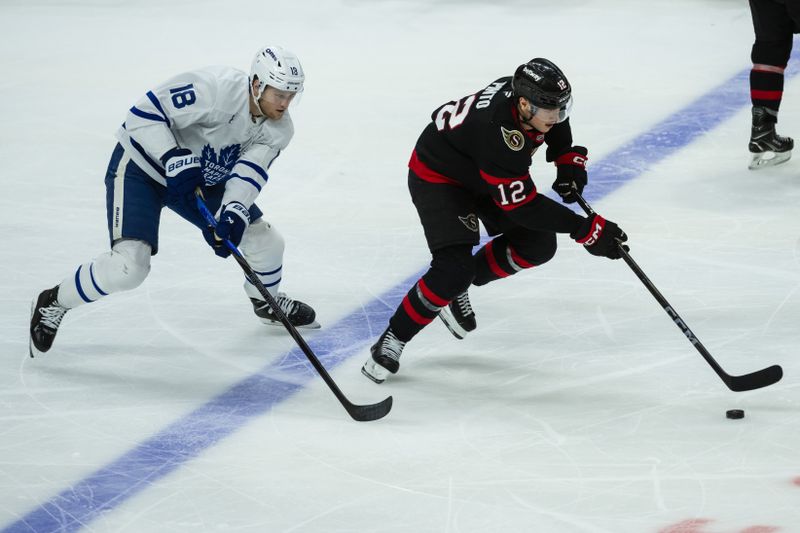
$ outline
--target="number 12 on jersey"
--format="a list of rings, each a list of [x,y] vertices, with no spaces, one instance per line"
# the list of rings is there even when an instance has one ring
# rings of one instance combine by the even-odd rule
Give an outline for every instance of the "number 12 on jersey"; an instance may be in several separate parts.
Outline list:
[[[457,102],[450,102],[440,107],[435,116],[434,122],[438,130],[442,131],[446,129],[455,129],[463,123],[467,116],[477,96],[478,95],[470,95]]]
[[[501,183],[497,185],[500,197],[500,205],[505,206],[518,203],[524,200],[526,196],[524,192],[525,184],[521,181],[514,181],[508,184],[504,183]]]

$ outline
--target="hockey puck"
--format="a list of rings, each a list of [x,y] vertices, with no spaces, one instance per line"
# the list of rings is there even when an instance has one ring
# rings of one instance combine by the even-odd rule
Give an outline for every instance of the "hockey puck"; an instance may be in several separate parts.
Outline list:
[[[731,409],[733,410],[728,410],[726,413],[726,417],[729,419],[740,419],[744,418],[744,411],[740,409]]]

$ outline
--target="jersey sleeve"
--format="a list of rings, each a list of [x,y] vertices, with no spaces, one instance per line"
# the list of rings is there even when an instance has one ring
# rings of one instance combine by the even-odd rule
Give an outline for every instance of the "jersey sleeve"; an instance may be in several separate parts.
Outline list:
[[[269,179],[269,170],[274,162],[289,143],[293,134],[293,125],[288,116],[276,126],[268,128],[258,142],[246,149],[232,169],[229,178],[226,182],[222,205],[236,200],[246,206],[250,206],[258,196]]]
[[[547,145],[546,158],[547,162],[553,162],[561,155],[571,147],[573,142],[571,128],[568,117],[564,122],[559,123],[553,126],[549,132],[545,134],[544,140]]]
[[[189,72],[175,77],[146,93],[127,113],[124,127],[135,146],[138,145],[153,161],[159,161],[162,155],[178,145],[172,131],[183,129],[195,124],[206,122],[210,113],[213,109],[219,90],[215,79],[211,76],[203,76],[198,73]]]

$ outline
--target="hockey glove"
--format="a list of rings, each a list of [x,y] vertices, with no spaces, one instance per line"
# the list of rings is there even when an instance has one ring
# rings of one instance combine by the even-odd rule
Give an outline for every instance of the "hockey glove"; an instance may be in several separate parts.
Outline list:
[[[189,150],[184,148],[174,148],[162,156],[161,160],[165,170],[169,201],[185,202],[189,205],[194,205],[194,195],[196,187],[202,187],[203,181],[200,159]]]
[[[552,186],[553,190],[560,196],[565,203],[572,203],[576,201],[575,191],[581,194],[588,181],[587,173],[585,167],[587,159],[588,149],[582,146],[575,146],[570,148],[564,153],[556,159],[555,163],[557,167],[557,177]]]
[[[229,256],[231,252],[224,242],[227,238],[233,245],[238,247],[241,242],[243,235],[249,224],[250,220],[250,216],[248,210],[239,202],[230,202],[222,207],[218,220],[216,228],[208,228],[202,232],[208,244],[213,248],[216,255],[223,258]]]
[[[627,235],[620,229],[618,225],[595,214],[589,218],[585,219],[579,228],[569,235],[580,244],[583,244],[587,251],[593,255],[615,259],[621,258],[620,247],[628,251],[629,247],[620,243],[627,241]]]

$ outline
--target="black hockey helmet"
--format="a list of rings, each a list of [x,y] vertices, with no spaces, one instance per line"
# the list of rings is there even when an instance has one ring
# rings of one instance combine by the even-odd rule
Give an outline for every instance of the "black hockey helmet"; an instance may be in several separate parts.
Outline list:
[[[567,111],[572,102],[571,86],[564,74],[555,64],[545,58],[535,58],[517,67],[512,79],[512,92],[515,97],[523,97],[530,101],[535,107],[546,109],[557,109]]]

